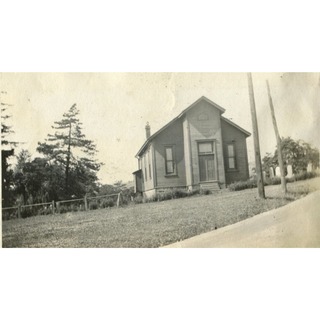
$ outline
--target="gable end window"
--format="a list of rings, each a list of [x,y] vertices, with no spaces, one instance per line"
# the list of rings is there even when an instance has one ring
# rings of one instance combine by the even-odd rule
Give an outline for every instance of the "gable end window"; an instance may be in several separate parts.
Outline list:
[[[166,146],[165,149],[165,169],[166,175],[172,175],[176,174],[176,168],[174,156],[174,150],[173,146]]]
[[[229,143],[231,144],[227,144],[227,161],[228,169],[232,170],[236,170],[237,169],[236,164],[235,150],[234,143]]]

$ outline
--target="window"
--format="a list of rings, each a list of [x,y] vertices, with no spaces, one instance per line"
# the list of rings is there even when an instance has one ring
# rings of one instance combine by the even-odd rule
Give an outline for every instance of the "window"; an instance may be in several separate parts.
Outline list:
[[[146,161],[146,157],[145,154],[143,158],[144,166],[144,178],[146,182],[147,179],[147,168]]]
[[[148,152],[148,164],[149,174],[149,178],[152,179],[151,174],[151,168],[150,153],[150,149]]]
[[[236,169],[236,165],[235,150],[233,142],[232,144],[227,144],[227,151],[228,157],[227,161],[228,165],[228,169]]]
[[[165,166],[166,174],[168,175],[172,175],[176,173],[175,166],[174,155],[174,151],[172,146],[168,147],[165,147]]]
[[[203,154],[212,154],[213,152],[213,143],[211,142],[202,142],[198,144],[199,149],[199,153],[200,155]]]

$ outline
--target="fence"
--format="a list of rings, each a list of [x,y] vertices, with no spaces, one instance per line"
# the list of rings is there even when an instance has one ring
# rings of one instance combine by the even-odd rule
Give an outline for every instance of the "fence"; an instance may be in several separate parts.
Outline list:
[[[2,208],[2,219],[7,220],[17,218],[23,218],[31,216],[70,212],[87,211],[96,209],[101,208],[119,207],[121,203],[121,192],[119,193],[90,197],[85,196],[84,198],[75,199],[69,200],[55,201],[44,203],[21,205],[12,207]]]

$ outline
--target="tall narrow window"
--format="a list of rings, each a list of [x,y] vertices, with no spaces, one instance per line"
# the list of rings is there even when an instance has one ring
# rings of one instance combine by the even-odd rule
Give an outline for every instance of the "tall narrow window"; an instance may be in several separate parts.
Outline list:
[[[236,165],[235,150],[233,142],[232,144],[228,144],[227,146],[228,160],[228,169],[236,169]]]
[[[165,167],[166,173],[167,175],[171,175],[176,173],[174,157],[173,147],[171,146],[169,147],[165,147]]]
[[[146,182],[147,178],[147,166],[146,161],[147,163],[146,159],[146,155],[145,154],[143,158],[144,160],[144,179]]]
[[[151,174],[151,168],[150,153],[150,149],[148,152],[148,163],[149,175],[149,179],[152,179]]]

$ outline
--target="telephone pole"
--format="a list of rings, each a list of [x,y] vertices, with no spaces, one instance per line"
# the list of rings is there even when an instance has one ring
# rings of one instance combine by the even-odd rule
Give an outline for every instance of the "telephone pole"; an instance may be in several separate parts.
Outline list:
[[[284,167],[282,155],[281,140],[278,129],[275,115],[273,103],[272,99],[268,80],[266,80],[267,87],[268,91],[269,102],[271,113],[273,125],[277,142],[278,161],[279,163],[281,178],[281,183],[282,191],[287,194],[287,189],[285,177]]]
[[[257,182],[259,197],[264,199],[265,197],[265,193],[263,179],[262,168],[260,152],[259,137],[257,119],[256,112],[254,95],[252,77],[251,73],[247,73],[249,92],[251,111],[252,124],[253,132],[254,147],[255,159]]]

